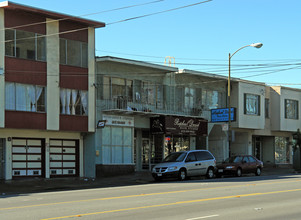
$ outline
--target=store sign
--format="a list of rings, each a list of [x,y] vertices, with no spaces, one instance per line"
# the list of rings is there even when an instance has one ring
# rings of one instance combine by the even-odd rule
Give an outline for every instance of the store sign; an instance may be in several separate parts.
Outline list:
[[[97,128],[104,128],[106,124],[106,120],[99,120],[97,124]]]
[[[151,133],[154,134],[163,134],[184,135],[199,135],[206,136],[207,134],[207,127],[208,123],[206,120],[198,118],[185,117],[181,116],[178,117],[174,116],[162,116],[155,118],[151,118]]]
[[[220,109],[211,109],[211,122],[228,122],[229,120],[229,109],[227,108],[222,108]],[[235,108],[231,108],[231,121],[235,121],[236,119],[236,110]]]
[[[117,116],[113,115],[103,115],[103,120],[107,121],[106,122],[106,125],[117,126],[123,126],[130,127],[134,127],[134,117]]]

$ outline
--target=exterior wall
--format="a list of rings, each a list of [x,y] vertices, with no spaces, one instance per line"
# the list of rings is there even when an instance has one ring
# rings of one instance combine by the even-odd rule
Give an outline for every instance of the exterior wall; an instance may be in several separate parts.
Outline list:
[[[265,97],[264,99],[265,90],[265,86],[263,85],[259,85],[240,82],[239,81],[238,88],[238,98],[237,103],[238,109],[237,107],[238,126],[239,128],[260,129],[264,129],[265,118],[264,113],[265,108],[264,107],[264,103]],[[244,94],[247,94],[246,93],[250,94],[259,95],[260,97],[260,114],[259,116],[255,115],[248,115],[244,114]],[[236,106],[235,103],[234,106]]]
[[[281,92],[281,88],[279,87],[271,87],[271,95],[270,93],[271,99],[271,104],[270,106],[273,111],[271,111],[271,129],[275,131],[279,131],[280,129],[281,119],[280,121],[281,115],[284,115],[283,108],[279,107],[281,106],[281,98],[280,100]]]
[[[47,130],[59,130],[59,124],[60,104],[60,91],[59,84],[60,80],[59,75],[59,56],[60,58],[59,51],[59,37],[57,34],[59,30],[59,25],[58,21],[55,21],[51,19],[47,19],[48,23],[47,24],[47,35],[46,42],[47,48],[52,48],[51,50],[47,50],[47,108]]]
[[[3,72],[5,68],[4,63],[5,65],[5,38],[4,15],[4,9],[0,9],[0,128],[3,128],[5,125],[5,77],[4,72]]]

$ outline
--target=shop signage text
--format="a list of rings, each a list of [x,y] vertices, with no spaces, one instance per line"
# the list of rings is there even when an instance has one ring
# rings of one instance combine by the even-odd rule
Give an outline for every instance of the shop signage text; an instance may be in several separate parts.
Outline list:
[[[227,108],[221,108],[219,109],[211,109],[211,122],[225,122],[229,121],[229,109]],[[235,121],[236,119],[236,113],[235,108],[231,108],[231,121]]]
[[[113,115],[103,115],[103,120],[107,121],[106,122],[106,125],[115,126],[119,126],[134,127],[134,117],[117,116]]]

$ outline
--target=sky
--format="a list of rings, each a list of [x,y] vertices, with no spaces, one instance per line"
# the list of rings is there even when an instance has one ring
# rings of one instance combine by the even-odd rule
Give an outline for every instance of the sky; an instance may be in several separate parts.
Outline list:
[[[231,77],[265,83],[272,86],[278,85],[301,89],[301,0],[295,0],[198,0],[87,0],[83,1],[73,0],[13,0],[13,2],[70,15],[77,16],[106,23],[106,27],[96,29],[96,56],[112,56],[155,63],[164,65],[165,60],[167,64],[171,56],[171,65],[183,69],[187,69],[228,76],[228,57],[241,47],[259,42],[263,44],[262,48],[247,47],[240,50],[231,58]]]

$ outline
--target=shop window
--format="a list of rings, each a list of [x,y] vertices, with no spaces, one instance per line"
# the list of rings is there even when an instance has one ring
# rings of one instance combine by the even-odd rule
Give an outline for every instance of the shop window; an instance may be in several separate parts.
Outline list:
[[[260,97],[259,95],[249,94],[244,94],[244,113],[247,115],[260,115]]]
[[[102,141],[103,145],[102,150],[102,156],[103,154],[102,160],[103,164],[131,164],[133,160],[132,139],[132,128],[118,127],[112,127],[108,126],[103,129],[102,136]]]
[[[60,92],[60,112],[61,114],[72,115],[88,115],[88,91],[80,90],[65,89],[61,89]]]
[[[297,119],[299,118],[298,111],[298,101],[296,100],[285,99],[285,118],[290,119]]]
[[[5,32],[5,55],[19,58],[44,61],[46,60],[46,41],[44,36],[36,33],[29,32],[18,30],[10,29],[6,29]]]
[[[24,111],[37,112],[45,112],[46,108],[45,109],[46,98],[45,87],[38,86],[34,85],[21,84],[15,83],[6,83],[6,90],[5,95],[6,93],[5,102],[5,109],[8,110]]]
[[[60,63],[73,66],[77,66],[87,68],[88,66],[88,47],[87,43],[78,41],[64,39],[60,39]]]

